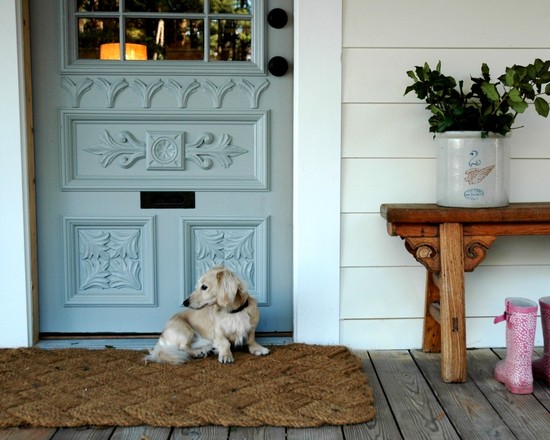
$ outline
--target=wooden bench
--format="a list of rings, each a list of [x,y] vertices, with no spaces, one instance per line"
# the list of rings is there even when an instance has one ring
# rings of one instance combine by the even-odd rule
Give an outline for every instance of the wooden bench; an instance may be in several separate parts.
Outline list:
[[[404,240],[407,251],[427,269],[426,293],[422,347],[424,352],[441,352],[441,374],[443,382],[465,382],[467,378],[464,278],[464,272],[473,271],[484,259],[487,251],[498,236],[550,235],[550,203],[513,203],[506,207],[485,209],[446,208],[433,204],[382,204],[380,210],[381,216],[387,221],[388,233],[392,236],[399,236]]]

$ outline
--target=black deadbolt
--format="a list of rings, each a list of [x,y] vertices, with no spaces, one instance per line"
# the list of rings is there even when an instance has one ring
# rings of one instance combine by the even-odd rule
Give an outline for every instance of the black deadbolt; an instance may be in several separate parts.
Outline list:
[[[279,8],[275,8],[270,11],[267,16],[267,20],[270,26],[277,29],[281,29],[287,24],[288,20],[288,15],[284,10]]]
[[[268,71],[273,75],[279,77],[284,75],[288,70],[288,62],[283,57],[279,56],[275,56],[269,60],[268,65]]]

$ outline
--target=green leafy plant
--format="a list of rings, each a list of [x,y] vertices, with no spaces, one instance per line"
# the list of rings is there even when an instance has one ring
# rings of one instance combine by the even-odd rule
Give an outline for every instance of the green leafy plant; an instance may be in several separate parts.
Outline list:
[[[550,60],[546,61],[536,59],[533,63],[526,66],[515,65],[505,69],[505,73],[498,77],[498,81],[492,82],[489,67],[483,62],[480,77],[471,77],[472,83],[470,91],[464,93],[464,82],[441,73],[441,61],[433,71],[427,63],[407,72],[408,76],[413,80],[413,84],[406,88],[405,93],[415,92],[418,98],[428,104],[427,108],[431,113],[429,120],[429,131],[435,133],[450,131],[480,131],[484,137],[490,132],[505,135],[511,131],[517,115],[524,112],[532,104],[539,115],[547,118],[550,108],[549,103],[542,95],[550,96]]]

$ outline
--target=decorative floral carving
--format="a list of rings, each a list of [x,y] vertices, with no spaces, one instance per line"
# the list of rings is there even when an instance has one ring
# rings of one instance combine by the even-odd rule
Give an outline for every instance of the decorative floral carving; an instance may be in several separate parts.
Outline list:
[[[89,77],[78,83],[73,82],[70,78],[64,77],[61,82],[61,86],[67,90],[71,96],[73,103],[73,107],[76,108],[80,106],[80,102],[82,97],[93,85],[93,81]]]
[[[103,78],[98,78],[95,82],[99,87],[99,88],[103,90],[106,95],[107,99],[107,108],[113,108],[116,98],[122,91],[128,87],[128,83],[125,79],[121,79],[112,83]]]
[[[258,108],[259,104],[260,95],[268,88],[270,84],[268,80],[266,79],[262,82],[256,85],[245,79],[241,79],[237,84],[243,91],[245,91],[249,99],[251,108]]]
[[[120,157],[119,164],[122,168],[129,168],[137,161],[145,157],[145,142],[139,141],[128,131],[122,131],[119,135],[118,141],[114,140],[110,133],[105,129],[100,136],[100,142],[83,149],[90,153],[100,156],[100,162],[103,167],[108,167],[116,158]]]
[[[203,84],[203,88],[210,92],[213,102],[214,108],[219,108],[222,106],[223,98],[228,91],[232,90],[235,85],[235,83],[230,79],[221,85],[217,86],[209,80],[204,80],[202,84]]]
[[[163,170],[167,169],[176,170],[180,170],[184,168],[182,156],[183,154],[183,142],[184,134],[180,132],[147,132],[146,148],[147,162],[147,170]]]
[[[215,163],[224,168],[228,168],[233,162],[232,157],[248,153],[246,149],[232,144],[232,137],[227,134],[222,134],[217,143],[213,144],[216,137],[211,133],[203,133],[196,142],[184,145],[183,152],[178,153],[178,149],[182,142],[183,133],[170,133],[162,134],[158,132],[148,133],[148,142],[139,141],[135,136],[128,131],[122,131],[119,135],[118,140],[114,139],[106,129],[100,136],[100,142],[84,148],[88,152],[100,156],[100,163],[105,168],[112,164],[114,160],[120,157],[119,164],[122,168],[129,168],[137,161],[149,155],[150,157],[148,169],[184,169],[180,156],[185,155],[185,160],[191,161],[203,169],[210,169]],[[159,139],[164,141],[158,144]]]
[[[182,84],[171,78],[165,82],[161,79],[147,84],[139,78],[122,78],[112,81],[102,77],[98,77],[94,80],[87,78],[79,82],[75,82],[68,77],[63,77],[60,84],[70,95],[74,108],[80,107],[80,102],[84,94],[91,90],[93,85],[103,91],[107,99],[107,108],[113,108],[120,93],[129,87],[139,94],[143,108],[150,108],[154,97],[158,91],[165,87],[171,90],[175,95],[178,108],[187,108],[189,97],[201,87],[212,97],[213,108],[221,108],[226,94],[234,89],[236,85],[232,78],[219,85],[209,80],[203,80],[200,84],[195,78],[191,83]],[[258,108],[261,94],[270,86],[270,82],[266,79],[258,83],[254,83],[246,79],[240,79],[237,84],[250,101],[250,108]]]
[[[196,91],[200,86],[196,79],[192,82],[183,86],[171,78],[166,85],[169,88],[175,93],[178,107],[183,108],[187,107],[188,100],[191,95],[196,92]]]
[[[143,108],[150,108],[152,99],[155,94],[163,87],[164,83],[161,79],[158,80],[149,84],[145,84],[144,82],[138,79],[134,79],[131,87],[139,93],[141,98]]]
[[[109,229],[105,230],[91,229],[80,229],[79,234],[79,290],[98,289],[126,289],[140,290],[142,286],[140,278],[141,269],[140,258],[140,229]]]
[[[203,273],[211,267],[215,265],[223,264],[230,268],[240,275],[247,284],[249,288],[254,288],[254,274],[255,270],[254,261],[254,229],[201,229],[194,230],[195,246],[195,272],[196,280]]]
[[[229,134],[223,134],[216,145],[209,147],[205,145],[211,145],[214,141],[214,135],[211,133],[205,133],[200,136],[198,141],[185,147],[186,158],[193,162],[203,169],[209,169],[216,163],[224,168],[228,168],[233,162],[231,158],[248,152],[244,148],[231,144],[232,138]]]

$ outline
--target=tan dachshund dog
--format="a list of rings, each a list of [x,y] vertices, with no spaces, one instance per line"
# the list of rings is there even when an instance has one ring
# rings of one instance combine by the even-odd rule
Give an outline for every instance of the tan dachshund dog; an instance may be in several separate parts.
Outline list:
[[[145,360],[162,363],[180,364],[192,358],[206,357],[210,351],[217,352],[219,363],[234,363],[231,345],[247,345],[250,353],[260,356],[269,354],[269,350],[255,342],[255,331],[259,318],[259,311],[256,300],[250,296],[243,281],[227,268],[218,266],[205,273],[198,282],[195,290],[183,303],[189,309],[176,314],[169,320],[156,345]]]

